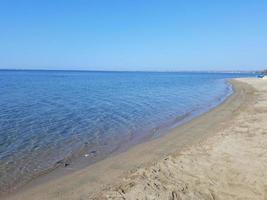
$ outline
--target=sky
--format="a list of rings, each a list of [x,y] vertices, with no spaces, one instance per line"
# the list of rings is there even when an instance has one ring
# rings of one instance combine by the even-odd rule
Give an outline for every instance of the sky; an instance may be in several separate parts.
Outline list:
[[[259,70],[267,68],[267,1],[253,0],[209,0],[91,0],[0,0],[0,69],[59,69],[92,70],[162,71],[207,70]]]

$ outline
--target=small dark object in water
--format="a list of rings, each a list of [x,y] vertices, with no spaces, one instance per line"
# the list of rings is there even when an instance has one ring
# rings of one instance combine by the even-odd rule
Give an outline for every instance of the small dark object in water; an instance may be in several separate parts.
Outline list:
[[[69,166],[71,164],[64,161],[65,160],[61,160],[56,163],[58,165],[63,165],[65,167]]]
[[[97,152],[98,151],[94,150],[89,153],[92,154],[95,156]]]
[[[70,165],[69,163],[64,163],[64,167],[66,167]]]

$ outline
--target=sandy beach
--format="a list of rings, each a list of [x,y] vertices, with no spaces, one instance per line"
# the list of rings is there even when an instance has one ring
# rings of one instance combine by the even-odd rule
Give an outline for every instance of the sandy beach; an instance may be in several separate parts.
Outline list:
[[[156,139],[135,146],[126,152],[113,156],[74,173],[54,179],[41,178],[32,182],[17,192],[1,199],[20,200],[55,200],[62,199],[66,200],[105,199],[210,199],[267,199],[267,126],[266,122],[267,116],[267,81],[262,79],[251,79],[232,80],[236,92],[222,104],[211,111],[189,122],[174,129],[168,134]]]

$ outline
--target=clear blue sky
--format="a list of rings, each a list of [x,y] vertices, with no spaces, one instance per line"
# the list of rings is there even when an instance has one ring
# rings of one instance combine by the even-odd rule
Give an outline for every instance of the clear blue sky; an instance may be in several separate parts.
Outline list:
[[[119,70],[248,70],[267,68],[267,1],[251,0],[217,0],[197,0],[193,1],[187,0],[179,1],[155,0],[44,0],[0,0],[0,68],[59,69]]]

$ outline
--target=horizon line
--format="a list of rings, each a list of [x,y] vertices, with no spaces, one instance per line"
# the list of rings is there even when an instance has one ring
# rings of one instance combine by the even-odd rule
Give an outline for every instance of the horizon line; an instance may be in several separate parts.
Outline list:
[[[0,68],[0,71],[68,71],[95,72],[156,72],[169,73],[174,72],[172,73],[179,72],[186,72],[197,73],[201,72],[212,73],[240,73],[244,72],[251,73],[255,73],[263,71],[265,69],[259,70],[106,70],[88,69],[44,69],[46,68],[40,69],[22,68],[10,68],[12,69],[4,68]]]

